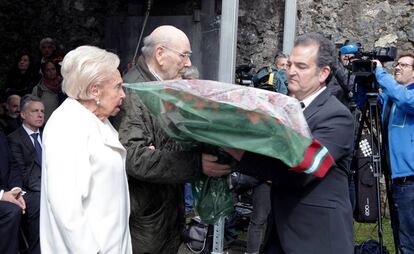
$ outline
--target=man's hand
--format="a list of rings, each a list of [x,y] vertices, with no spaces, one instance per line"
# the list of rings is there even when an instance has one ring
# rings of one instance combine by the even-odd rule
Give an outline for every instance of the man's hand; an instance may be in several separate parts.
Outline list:
[[[242,150],[232,148],[224,147],[223,146],[223,150],[229,154],[235,159],[238,161],[240,161],[244,153],[244,151]]]
[[[216,177],[228,174],[231,172],[230,167],[229,165],[222,164],[216,163],[217,159],[219,159],[215,156],[208,154],[203,153],[202,156],[202,169],[204,174],[211,177]]]
[[[13,203],[20,207],[23,211],[24,214],[26,207],[26,205],[22,195],[22,190],[19,188],[14,188],[13,190],[9,191],[3,193],[2,201],[5,201]]]
[[[375,59],[371,61],[376,64],[374,65],[377,67],[382,67],[382,64],[379,60]]]

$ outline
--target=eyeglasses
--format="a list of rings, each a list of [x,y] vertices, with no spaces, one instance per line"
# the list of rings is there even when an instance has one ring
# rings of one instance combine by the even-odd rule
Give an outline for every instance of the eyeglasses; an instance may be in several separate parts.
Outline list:
[[[190,58],[192,54],[191,50],[190,52],[183,53],[179,51],[169,47],[165,46],[160,46],[163,48],[167,49],[176,53],[181,57],[184,59],[189,58]]]
[[[414,65],[400,62],[397,62],[393,64],[393,66],[394,68],[398,66],[399,66],[403,69],[405,69],[409,66],[413,67]]]

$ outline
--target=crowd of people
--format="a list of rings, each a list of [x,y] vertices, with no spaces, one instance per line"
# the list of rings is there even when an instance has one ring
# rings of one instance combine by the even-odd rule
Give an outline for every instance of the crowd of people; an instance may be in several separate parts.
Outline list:
[[[155,28],[144,40],[141,54],[134,65],[122,76],[118,68],[120,61],[117,55],[94,46],[81,46],[72,50],[62,58],[56,54],[56,45],[52,39],[46,38],[40,42],[41,59],[37,64],[28,53],[21,54],[7,77],[4,95],[6,113],[0,118],[0,253],[18,254],[22,231],[28,243],[28,253],[177,253],[182,241],[182,233],[185,222],[185,185],[203,175],[214,177],[229,175],[233,169],[228,165],[218,163],[216,156],[182,146],[167,135],[136,93],[122,86],[123,82],[133,83],[140,82],[198,78],[197,69],[192,66],[190,41],[185,33],[176,27],[165,25]],[[246,253],[354,253],[353,212],[349,191],[349,175],[354,146],[355,120],[348,107],[333,94],[331,82],[339,67],[338,51],[331,41],[319,33],[307,33],[297,37],[290,55],[277,54],[274,65],[260,70],[253,81],[257,87],[285,94],[298,100],[313,137],[324,146],[335,163],[324,172],[323,177],[311,168],[303,172],[290,168],[281,161],[270,157],[230,148],[222,148],[239,162],[236,171],[260,179],[253,193],[253,212],[248,230]],[[414,120],[414,52],[403,52],[397,57],[393,76],[388,74],[378,60],[375,75],[381,89],[380,96],[384,128],[383,140],[387,145],[387,156],[392,174],[392,197],[394,201],[393,228],[401,253],[414,253],[414,221],[411,215],[414,194],[413,134]],[[264,243],[261,233],[267,223]]]

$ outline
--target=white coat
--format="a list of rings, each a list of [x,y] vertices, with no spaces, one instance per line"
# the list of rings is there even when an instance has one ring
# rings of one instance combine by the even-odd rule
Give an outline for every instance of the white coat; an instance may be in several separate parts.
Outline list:
[[[78,254],[111,253],[117,254],[132,253],[129,225],[129,196],[125,166],[126,151],[118,140],[118,134],[108,120],[101,121],[95,115],[74,99],[68,98],[51,116],[43,132],[43,157],[41,199],[40,222],[40,240],[42,253],[71,253]]]

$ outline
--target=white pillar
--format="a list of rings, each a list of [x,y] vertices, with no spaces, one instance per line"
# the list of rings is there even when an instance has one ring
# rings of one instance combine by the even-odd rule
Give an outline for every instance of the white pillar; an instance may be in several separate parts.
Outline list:
[[[284,24],[283,45],[283,53],[286,54],[290,54],[291,50],[292,50],[295,38],[296,24],[297,3],[296,0],[286,0],[285,3],[285,9]]]
[[[219,63],[218,80],[222,82],[234,83],[235,75],[236,50],[237,46],[237,32],[238,16],[239,0],[223,0],[222,3],[221,26],[220,31],[220,40],[219,59]]]

